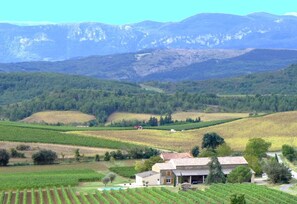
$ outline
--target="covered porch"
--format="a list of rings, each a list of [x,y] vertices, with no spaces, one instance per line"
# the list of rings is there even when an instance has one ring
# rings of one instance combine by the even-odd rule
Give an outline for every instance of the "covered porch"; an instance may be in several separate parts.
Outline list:
[[[209,171],[207,170],[173,170],[173,172],[176,177],[175,182],[176,180],[176,185],[187,182],[187,183],[194,184],[202,184],[204,183],[206,178]]]

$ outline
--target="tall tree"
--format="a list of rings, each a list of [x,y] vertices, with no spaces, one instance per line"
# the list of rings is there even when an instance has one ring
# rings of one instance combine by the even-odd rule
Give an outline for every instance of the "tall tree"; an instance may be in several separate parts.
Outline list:
[[[213,133],[207,133],[203,136],[202,147],[203,148],[210,148],[214,149],[218,146],[224,143],[225,143],[224,138],[223,138],[216,133],[212,132]]]
[[[270,142],[266,142],[264,139],[260,138],[252,138],[251,140],[250,138],[246,146],[245,151],[245,155],[249,155],[258,157],[260,159],[266,156],[266,152],[267,152],[271,145],[271,143]]]
[[[222,173],[222,168],[220,163],[219,162],[218,158],[215,156],[213,157],[212,157],[210,162],[208,163],[209,169],[209,173],[206,179],[206,184],[219,183],[224,183],[226,182],[226,178],[223,172]]]

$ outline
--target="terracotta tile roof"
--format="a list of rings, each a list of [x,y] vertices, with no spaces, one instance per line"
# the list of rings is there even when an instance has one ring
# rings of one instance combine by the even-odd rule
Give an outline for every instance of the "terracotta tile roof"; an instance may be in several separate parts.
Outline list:
[[[192,158],[192,155],[189,153],[169,153],[165,152],[167,153],[161,153],[160,157],[164,160],[167,161],[167,160],[176,159],[191,158]]]
[[[211,159],[209,158],[185,158],[183,159],[171,159],[169,162],[165,163],[156,163],[158,164],[160,169],[176,169],[177,166],[205,166],[209,163]],[[245,159],[244,157],[240,156],[236,157],[218,157],[218,159],[221,165],[247,165],[248,163]]]

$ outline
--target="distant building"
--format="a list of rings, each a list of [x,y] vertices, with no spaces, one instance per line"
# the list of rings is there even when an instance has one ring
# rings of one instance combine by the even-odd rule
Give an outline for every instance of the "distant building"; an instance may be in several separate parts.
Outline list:
[[[161,153],[160,157],[165,161],[168,161],[172,159],[180,159],[189,158],[193,158],[191,154],[189,153],[175,153],[163,152],[165,153]]]
[[[208,164],[211,159],[209,158],[180,158],[176,159],[171,159],[170,161],[163,163],[157,163],[152,167],[152,171],[144,172],[136,175],[136,185],[143,185],[143,181],[149,181],[148,185],[170,185],[182,183],[186,182],[191,184],[195,184],[204,183],[206,178],[209,173],[209,169]],[[244,166],[248,166],[248,162],[244,159],[246,158],[239,156],[241,157],[217,157],[222,167],[222,171],[226,176],[235,168],[240,165]],[[252,181],[253,182],[254,175],[253,174]],[[254,174],[252,170],[250,171]]]

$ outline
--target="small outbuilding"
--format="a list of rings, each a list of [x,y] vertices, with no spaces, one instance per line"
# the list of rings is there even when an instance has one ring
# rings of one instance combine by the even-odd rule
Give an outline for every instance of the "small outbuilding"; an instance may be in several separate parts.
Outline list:
[[[145,185],[160,185],[160,173],[152,171],[148,171],[140,173],[139,173],[135,175],[136,181],[136,185],[140,186]]]

